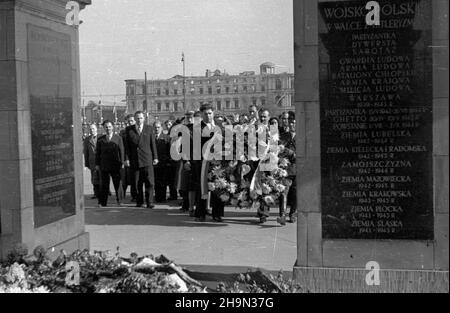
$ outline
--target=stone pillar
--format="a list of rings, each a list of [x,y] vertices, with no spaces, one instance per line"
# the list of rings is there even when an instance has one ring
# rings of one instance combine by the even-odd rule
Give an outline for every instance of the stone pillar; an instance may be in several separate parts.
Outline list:
[[[440,0],[398,1],[394,4],[381,0],[381,31],[366,27],[366,1],[338,1],[303,0],[294,2],[295,97],[297,116],[297,148],[298,188],[297,193],[299,213],[298,224],[298,255],[293,277],[306,289],[312,292],[448,292],[449,286],[448,140],[448,1]],[[392,71],[385,75],[375,69],[378,64],[394,64],[384,59],[369,59],[350,69],[336,67],[337,61],[345,57],[352,60],[365,51],[349,49],[354,45],[376,44],[380,38],[383,45],[391,50],[372,51],[366,56],[395,55],[407,56],[400,64],[412,67],[412,71],[401,72],[398,77],[407,78],[406,82],[387,83],[383,86],[401,86],[403,90],[376,92],[378,83],[371,80],[371,74],[392,79]],[[369,135],[353,141],[332,127],[336,125],[349,126],[349,122],[334,122],[325,114],[332,114],[330,107],[346,118],[357,116],[381,118],[380,124],[369,126],[382,131],[397,130],[397,135]],[[405,161],[397,166],[373,167],[373,173],[363,168],[342,168],[347,156],[349,161]],[[415,151],[404,153],[362,152],[357,156],[348,147],[363,151],[367,147],[381,147],[385,149],[414,146]],[[384,214],[378,215],[375,203],[355,205],[355,201],[393,201],[393,215]],[[371,260],[379,264],[379,284],[369,285],[366,281],[366,266]],[[364,184],[376,176],[403,179],[388,185]],[[394,95],[394,101],[379,100],[377,105],[373,97],[357,102],[357,95]],[[391,111],[383,117],[368,111],[376,107],[401,108],[407,111]],[[401,196],[366,196],[378,192],[404,190]],[[387,124],[388,117],[402,121],[412,120],[418,123]],[[342,113],[342,109],[364,107],[368,110],[352,113]],[[351,37],[356,34],[376,34],[382,37]],[[349,75],[360,75],[356,80],[345,78]],[[362,185],[357,185],[353,180],[362,178]],[[358,127],[369,127],[367,123],[360,123]],[[336,24],[351,31],[336,28]],[[382,211],[387,205],[379,205]],[[349,61],[352,66],[358,62]],[[384,139],[378,142],[373,138]]]
[[[84,227],[83,176],[80,100],[79,42],[77,26],[68,26],[65,21],[68,12],[65,8],[67,1],[59,0],[13,0],[0,2],[0,198],[0,258],[4,258],[14,245],[21,242],[28,247],[29,253],[40,244],[56,255],[62,247],[68,251],[89,248],[89,237]],[[81,6],[89,4],[90,0],[80,0]]]

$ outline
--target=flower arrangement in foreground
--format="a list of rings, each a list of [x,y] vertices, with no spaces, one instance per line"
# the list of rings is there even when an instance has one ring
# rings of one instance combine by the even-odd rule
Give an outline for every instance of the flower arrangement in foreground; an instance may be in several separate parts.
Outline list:
[[[260,206],[272,206],[284,194],[286,194],[292,182],[288,177],[288,169],[291,164],[288,157],[283,154],[284,147],[278,144],[278,134],[269,134],[268,143],[261,141],[258,142],[258,150],[262,152],[259,159],[249,158],[249,149],[244,149],[245,153],[237,153],[233,161],[210,161],[208,176],[208,190],[217,194],[224,203],[235,207],[259,210]],[[257,168],[252,171],[251,163],[253,165],[258,164]],[[249,145],[245,142],[247,148]]]
[[[69,255],[62,250],[56,260],[51,261],[47,255],[47,250],[40,246],[33,251],[33,255],[27,256],[27,249],[15,248],[10,252],[6,261],[0,264],[0,293],[159,293],[206,293],[214,291],[207,288],[200,282],[188,275],[184,270],[162,255],[158,257],[149,256],[139,257],[136,253],[132,253],[128,258],[120,257],[118,247],[116,253],[97,251],[91,253],[86,250],[78,250]],[[288,282],[281,278],[276,279],[259,271],[255,272],[248,271],[245,275],[240,274],[238,279],[227,283],[219,282],[215,291],[226,293],[302,292],[301,288],[292,281]],[[70,266],[74,261],[79,265],[79,280],[76,284],[71,283]]]

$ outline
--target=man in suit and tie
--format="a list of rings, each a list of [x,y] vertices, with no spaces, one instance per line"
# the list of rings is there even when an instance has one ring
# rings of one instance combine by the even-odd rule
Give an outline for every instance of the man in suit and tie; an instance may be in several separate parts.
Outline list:
[[[170,136],[163,133],[163,129],[161,121],[156,121],[153,126],[155,131],[155,136],[158,158],[159,156],[159,163],[155,167],[155,202],[160,203],[166,202],[167,187],[169,184],[169,176],[171,163],[170,148]]]
[[[114,133],[114,127],[112,121],[107,120],[102,123],[106,134],[102,136],[98,139],[96,150],[96,168],[100,173],[100,179],[101,185],[100,190],[99,205],[106,207],[109,193],[110,178],[112,178],[113,183],[116,194],[116,201],[120,207],[122,198],[121,185],[121,170],[124,165],[125,154],[122,137]]]
[[[136,207],[142,207],[144,203],[144,196],[143,187],[145,184],[145,199],[147,208],[153,208],[153,196],[155,183],[153,166],[158,165],[158,157],[154,132],[152,128],[148,125],[145,125],[145,117],[142,111],[135,112],[135,118],[136,124],[132,126],[127,127],[125,133],[126,142],[125,144],[126,160],[125,165],[130,167],[130,169],[133,174],[137,192]]]
[[[91,182],[93,186],[94,195],[93,195],[92,199],[99,198],[100,182],[99,172],[96,169],[95,159],[97,140],[97,127],[95,124],[91,124],[89,129],[90,133],[88,137],[84,139],[83,146],[84,161],[85,167],[89,169],[91,174]]]

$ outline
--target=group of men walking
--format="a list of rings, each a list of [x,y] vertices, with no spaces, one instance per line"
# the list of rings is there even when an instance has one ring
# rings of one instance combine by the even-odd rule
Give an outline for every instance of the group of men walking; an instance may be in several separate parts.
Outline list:
[[[131,185],[131,190],[132,200],[136,202],[136,207],[143,207],[145,203],[147,208],[154,208],[154,192],[155,182],[154,167],[159,164],[155,134],[152,127],[145,124],[145,117],[144,113],[139,111],[133,116],[127,118],[129,126],[119,134],[114,133],[114,127],[112,122],[108,120],[103,122],[103,126],[106,134],[97,139],[97,130],[95,124],[90,127],[91,135],[84,140],[84,148],[85,166],[91,170],[91,179],[94,189],[94,197],[98,198],[98,202],[100,206],[107,206],[109,192],[110,178],[112,180],[116,195],[116,203],[121,206],[128,185]]]
[[[191,111],[186,113],[185,117],[176,121],[174,125],[165,123],[166,131],[160,121],[156,121],[151,127],[145,123],[145,114],[140,111],[126,117],[127,127],[118,134],[114,133],[113,123],[109,121],[103,121],[103,127],[106,134],[98,138],[96,124],[90,125],[90,136],[84,140],[84,146],[85,166],[91,170],[91,180],[94,190],[94,197],[98,198],[99,206],[107,206],[110,182],[112,178],[117,204],[121,204],[129,185],[132,200],[139,207],[153,208],[155,203],[165,202],[169,186],[169,200],[177,200],[179,194],[183,199],[181,211],[186,212],[200,222],[206,221],[206,215],[211,214],[214,221],[221,222],[224,215],[224,204],[214,192],[205,195],[200,186],[202,180],[201,173],[203,156],[199,159],[193,158],[194,150],[194,122],[199,123],[203,135],[205,127],[210,136],[201,136],[201,152],[205,143],[212,138],[214,133],[213,129],[218,126],[223,130],[225,125],[246,124],[254,124],[258,127],[268,127],[275,126],[279,129],[280,141],[291,155],[295,164],[295,114],[291,112],[285,112],[278,118],[270,116],[270,112],[265,109],[258,110],[256,106],[250,106],[248,115],[236,116],[233,120],[214,116],[213,107],[209,104],[203,104],[198,112]],[[170,137],[170,129],[182,123],[189,130],[191,147],[189,155],[184,155],[181,160],[173,160],[171,156],[171,148],[179,137],[178,133]],[[296,205],[295,190],[295,168],[293,167],[288,171],[293,183],[288,194],[280,200],[280,216],[277,221],[282,225],[286,224],[286,207],[290,206],[288,222],[295,222]],[[268,210],[258,211],[259,223],[264,223],[268,216]]]

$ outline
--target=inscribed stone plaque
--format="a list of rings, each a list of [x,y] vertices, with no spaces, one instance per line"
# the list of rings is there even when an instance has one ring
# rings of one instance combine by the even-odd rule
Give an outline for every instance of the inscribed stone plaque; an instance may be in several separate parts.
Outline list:
[[[33,178],[34,206],[34,219],[35,227],[40,227],[75,214],[74,152],[73,147],[72,78],[71,43],[70,36],[44,28],[28,25],[28,66],[32,144]]]
[[[432,120],[432,65],[431,0],[390,0],[380,2],[380,26],[370,26],[366,25],[366,1],[323,2],[319,4],[321,138],[322,212],[323,238],[374,239],[404,239],[427,240],[433,239]]]

